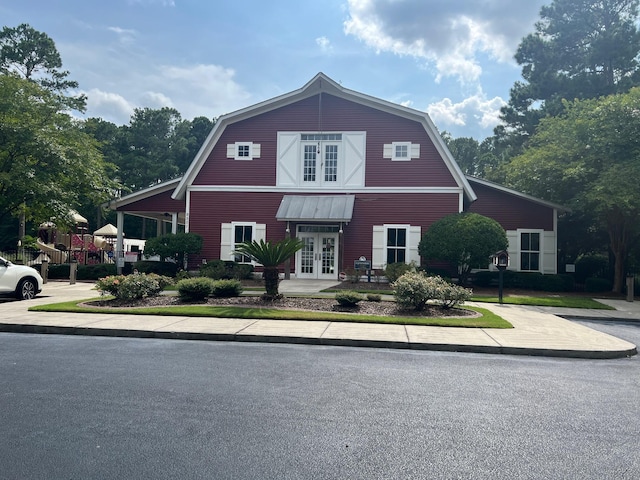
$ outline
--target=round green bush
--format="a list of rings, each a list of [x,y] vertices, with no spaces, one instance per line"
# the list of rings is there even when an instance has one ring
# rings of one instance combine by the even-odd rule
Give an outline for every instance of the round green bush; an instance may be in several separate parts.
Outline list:
[[[129,275],[115,275],[109,276],[99,279],[96,285],[97,289],[103,293],[108,293],[119,299],[140,299],[145,297],[158,295],[162,289],[156,276],[137,273]]]
[[[365,298],[359,293],[354,291],[346,290],[348,291],[338,292],[336,293],[335,298],[339,305],[345,307],[354,307]]]
[[[187,301],[202,301],[212,294],[214,281],[212,279],[205,277],[196,277],[194,278],[180,280],[176,285],[180,299]]]
[[[221,298],[236,297],[240,296],[243,290],[242,283],[238,280],[228,279],[226,280],[219,280],[213,281],[212,288],[212,296]]]

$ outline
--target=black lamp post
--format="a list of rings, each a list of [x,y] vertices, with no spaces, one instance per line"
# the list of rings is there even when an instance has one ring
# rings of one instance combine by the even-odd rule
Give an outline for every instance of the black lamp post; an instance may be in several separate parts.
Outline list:
[[[508,252],[503,250],[498,252],[494,254],[492,258],[494,266],[499,270],[499,303],[502,304],[503,302],[503,277],[504,271],[509,265],[509,257]]]

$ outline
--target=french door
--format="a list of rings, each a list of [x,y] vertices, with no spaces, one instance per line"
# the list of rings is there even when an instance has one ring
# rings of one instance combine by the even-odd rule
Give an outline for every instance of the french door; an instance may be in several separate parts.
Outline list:
[[[338,239],[338,233],[331,231],[303,231],[315,229],[313,227],[307,227],[301,226],[297,236],[303,242],[303,248],[297,252],[296,261],[296,277],[306,279],[337,279]],[[317,229],[333,229],[333,227],[314,227]]]

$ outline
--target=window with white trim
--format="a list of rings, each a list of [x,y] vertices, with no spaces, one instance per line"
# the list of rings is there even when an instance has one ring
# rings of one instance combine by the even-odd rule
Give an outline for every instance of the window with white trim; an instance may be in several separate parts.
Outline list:
[[[392,142],[392,160],[397,161],[407,161],[411,159],[411,142]]]
[[[420,144],[406,141],[401,142],[394,142],[383,145],[383,158],[391,159],[393,161],[409,161],[420,158]]]
[[[238,244],[245,242],[250,242],[254,240],[255,230],[256,223],[232,223],[233,231],[233,247],[234,251]],[[240,263],[251,263],[252,259],[248,255],[236,254],[234,256],[234,261]]]
[[[409,225],[385,225],[385,236],[386,240],[385,247],[385,256],[387,265],[394,263],[406,263],[408,256],[408,247]]]
[[[520,251],[520,270],[525,271],[540,271],[541,236],[541,231],[519,231]]]
[[[258,144],[251,142],[235,142],[235,143],[227,145],[227,157],[236,160],[252,160],[260,157],[260,152],[261,148],[260,144]]]
[[[338,183],[339,162],[342,139],[342,134],[336,133],[329,134],[301,134],[300,138],[303,146],[302,153],[302,179],[304,184],[311,185],[329,185]]]
[[[364,187],[366,155],[366,132],[356,132],[326,133],[278,132],[277,137],[277,154],[276,187],[307,187],[315,189],[343,187]]]

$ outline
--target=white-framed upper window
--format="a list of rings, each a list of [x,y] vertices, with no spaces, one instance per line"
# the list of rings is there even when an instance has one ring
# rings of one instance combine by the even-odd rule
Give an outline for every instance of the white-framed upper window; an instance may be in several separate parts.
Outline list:
[[[387,158],[393,161],[409,161],[420,157],[420,144],[405,141],[401,142],[391,142],[393,143],[383,145],[383,158]]]
[[[227,145],[227,157],[236,160],[252,160],[260,157],[260,144],[256,144],[252,142],[235,142],[235,143]]]
[[[397,161],[407,161],[411,159],[411,142],[392,142],[392,160]]]
[[[409,256],[409,243],[410,225],[384,225],[385,237],[385,251],[384,256],[387,265],[394,263],[407,263]]]
[[[245,223],[237,222],[232,222],[233,247],[234,251],[238,244],[245,242],[250,242],[255,239],[256,227],[256,222],[250,222]],[[239,254],[234,254],[234,261],[240,263],[252,263],[251,257]]]
[[[541,271],[542,231],[538,230],[518,230],[520,270],[523,271]]]
[[[302,182],[306,185],[334,185],[338,183],[342,148],[342,134],[338,133],[332,133],[328,134],[301,134],[302,152]]]
[[[366,143],[366,132],[360,131],[333,132],[327,133],[286,131],[277,133],[277,155],[276,186],[281,187],[301,187],[317,189],[333,189],[339,187],[363,187],[365,183]]]

